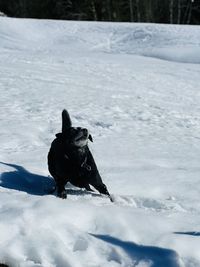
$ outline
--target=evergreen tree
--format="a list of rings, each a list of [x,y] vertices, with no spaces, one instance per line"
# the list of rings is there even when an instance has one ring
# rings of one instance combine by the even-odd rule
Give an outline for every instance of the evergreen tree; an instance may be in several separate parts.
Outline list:
[[[85,20],[109,21],[146,22],[166,23],[189,24],[200,24],[200,0],[0,0],[0,11],[11,17],[52,19]]]

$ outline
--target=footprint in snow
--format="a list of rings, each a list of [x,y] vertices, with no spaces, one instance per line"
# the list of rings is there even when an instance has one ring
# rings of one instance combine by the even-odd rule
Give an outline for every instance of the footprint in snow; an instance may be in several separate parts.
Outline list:
[[[178,203],[177,203],[175,198],[169,198],[165,200],[159,200],[148,198],[140,198],[132,196],[112,195],[112,196],[114,203],[123,206],[127,206],[135,208],[145,209],[154,211],[158,212],[169,211],[169,210],[185,212],[185,209]]]

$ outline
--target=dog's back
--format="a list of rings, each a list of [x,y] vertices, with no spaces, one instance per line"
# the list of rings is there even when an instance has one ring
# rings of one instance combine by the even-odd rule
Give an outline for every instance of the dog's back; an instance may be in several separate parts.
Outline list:
[[[65,171],[62,176],[63,169],[65,169],[65,165],[63,155],[63,149],[61,140],[58,139],[60,138],[56,138],[52,143],[48,154],[48,166],[50,174],[55,178],[56,177],[60,177],[60,178],[64,175]]]

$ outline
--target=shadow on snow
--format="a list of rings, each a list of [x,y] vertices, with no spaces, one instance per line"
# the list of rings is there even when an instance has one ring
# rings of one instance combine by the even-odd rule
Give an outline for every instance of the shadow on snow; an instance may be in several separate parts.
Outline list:
[[[190,232],[174,232],[174,234],[185,235],[196,236],[200,236],[200,232],[192,231],[188,231]]]
[[[1,164],[14,168],[14,170],[12,171],[7,171],[3,173],[0,174],[0,186],[9,189],[11,189],[25,192],[29,194],[36,195],[41,195],[39,196],[50,194],[50,193],[55,187],[55,183],[52,177],[48,176],[44,176],[33,173],[30,172],[23,167],[15,164],[0,162],[0,164]],[[67,194],[72,195],[92,195],[93,197],[98,196],[100,195],[92,192],[88,192],[81,189],[75,187],[75,188],[69,184],[67,189]]]
[[[112,237],[108,235],[101,235],[91,234],[91,235],[108,243],[115,246],[119,247],[124,250],[133,261],[135,267],[140,261],[144,261],[149,262],[151,267],[180,267],[182,266],[178,255],[174,250],[156,247],[154,246],[149,246],[139,245],[135,243],[131,242],[123,241],[119,239]]]
[[[14,168],[14,170],[12,171],[7,171],[1,174],[0,177],[0,186],[1,186],[8,189],[12,189],[25,192],[29,194],[36,195],[44,195],[51,191],[55,185],[54,180],[50,177],[48,177],[32,173],[27,170],[21,166],[14,164],[12,164],[1,162],[0,163],[1,164]]]

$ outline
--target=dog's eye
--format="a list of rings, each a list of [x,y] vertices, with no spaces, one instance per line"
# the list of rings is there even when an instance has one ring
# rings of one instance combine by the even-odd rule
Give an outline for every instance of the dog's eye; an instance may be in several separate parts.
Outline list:
[[[77,131],[73,128],[70,130],[70,134],[71,132],[72,134],[76,132]]]
[[[71,128],[70,130],[70,134],[73,135],[75,135],[77,133],[77,129],[75,128]]]

